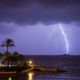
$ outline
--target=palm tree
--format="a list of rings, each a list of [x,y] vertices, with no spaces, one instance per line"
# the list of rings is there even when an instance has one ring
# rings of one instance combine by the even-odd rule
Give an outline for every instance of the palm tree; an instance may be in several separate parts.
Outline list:
[[[10,62],[11,61],[10,57],[11,53],[10,55],[9,50],[10,47],[14,47],[15,45],[13,40],[9,38],[8,38],[3,41],[2,42],[1,47],[6,47],[7,50],[6,51],[3,57],[2,58],[2,63],[7,64],[7,66]]]
[[[7,53],[9,53],[9,47],[14,47],[15,45],[13,40],[9,38],[8,38],[3,41],[2,42],[1,47],[6,47],[7,51],[6,49]]]

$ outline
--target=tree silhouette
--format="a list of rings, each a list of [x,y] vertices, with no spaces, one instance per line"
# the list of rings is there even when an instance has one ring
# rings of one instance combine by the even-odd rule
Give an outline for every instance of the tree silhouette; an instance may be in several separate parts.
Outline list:
[[[5,55],[4,53],[2,57],[1,61],[2,59],[2,64],[7,65],[5,66],[10,66],[8,65],[13,66],[13,65],[16,66],[21,66],[25,63],[25,59],[23,55],[22,55],[17,52],[16,51],[11,54],[9,51],[10,46],[11,47],[14,47],[15,45],[13,40],[9,38],[8,38],[3,41],[2,42],[1,47],[6,47]]]
[[[14,47],[15,45],[13,40],[9,38],[8,38],[3,41],[2,42],[1,47],[6,47],[7,51],[6,49],[7,53],[9,53],[9,47]]]
[[[13,64],[22,65],[23,64],[25,60],[23,55],[19,54],[18,52],[14,52],[12,55],[13,59]]]
[[[7,66],[11,61],[11,56],[10,58],[11,54],[9,52],[9,48],[12,47],[16,46],[15,45],[13,40],[9,38],[5,39],[3,42],[2,40],[1,47],[6,47],[6,51],[3,57],[2,58],[2,63],[6,64]]]
[[[9,64],[10,66],[11,58],[12,60],[11,55],[12,54],[8,53],[6,55],[6,51],[4,55],[3,53],[2,62],[1,63],[8,66]]]

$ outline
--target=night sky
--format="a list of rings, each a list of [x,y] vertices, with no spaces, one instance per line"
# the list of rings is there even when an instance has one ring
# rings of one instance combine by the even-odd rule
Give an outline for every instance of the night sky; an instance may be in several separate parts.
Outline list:
[[[38,55],[49,55],[62,54],[66,54],[66,47],[65,38],[60,29],[59,25],[60,23],[63,29],[69,45],[69,49],[68,54],[78,54],[76,55],[80,54],[80,0],[0,0],[0,44],[4,39],[9,38],[13,39],[15,43],[15,48],[12,49],[12,50],[21,52],[23,54],[29,55],[33,54]],[[4,51],[7,49],[0,48],[0,51]]]

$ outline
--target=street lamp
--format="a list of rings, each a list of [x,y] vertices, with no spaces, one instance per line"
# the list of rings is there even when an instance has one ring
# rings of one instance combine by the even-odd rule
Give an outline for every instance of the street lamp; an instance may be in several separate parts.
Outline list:
[[[29,60],[28,64],[29,62],[29,65],[32,65],[33,61],[32,63],[32,60]]]

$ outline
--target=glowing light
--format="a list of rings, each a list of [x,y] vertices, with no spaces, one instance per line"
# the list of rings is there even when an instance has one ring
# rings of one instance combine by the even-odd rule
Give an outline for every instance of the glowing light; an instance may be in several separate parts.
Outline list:
[[[9,76],[8,80],[12,80],[11,76],[10,78]]]
[[[28,80],[33,80],[33,77],[34,73],[30,72],[28,74]]]
[[[59,24],[59,27],[64,37],[64,38],[66,45],[67,53],[68,55],[69,49],[69,44],[67,38],[67,37],[61,24]]]
[[[51,31],[50,31],[48,36],[46,40],[45,49],[45,54],[47,51],[47,45],[49,41],[49,40],[52,36],[54,32],[59,32],[59,29],[64,37],[64,42],[65,40],[67,54],[68,54],[69,50],[69,45],[67,37],[64,31],[63,27],[61,23],[58,24],[53,25],[55,26],[52,25],[51,27]]]
[[[49,40],[52,36],[55,31],[57,31],[57,28],[56,27],[52,25],[51,28],[51,29],[48,36],[46,40],[45,47],[45,53],[47,53],[47,45],[49,41]]]
[[[29,60],[28,64],[29,63],[31,65],[33,63],[32,60]]]

